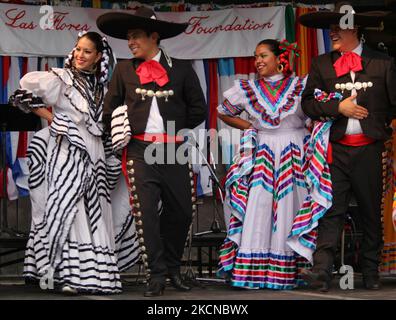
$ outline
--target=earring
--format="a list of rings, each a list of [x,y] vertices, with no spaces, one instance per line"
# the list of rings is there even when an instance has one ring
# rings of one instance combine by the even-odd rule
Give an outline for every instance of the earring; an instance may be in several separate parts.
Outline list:
[[[360,40],[362,44],[363,42],[363,45],[366,41],[363,33],[362,32]]]
[[[281,73],[283,72],[284,68],[283,64],[278,64],[277,69],[278,72]]]

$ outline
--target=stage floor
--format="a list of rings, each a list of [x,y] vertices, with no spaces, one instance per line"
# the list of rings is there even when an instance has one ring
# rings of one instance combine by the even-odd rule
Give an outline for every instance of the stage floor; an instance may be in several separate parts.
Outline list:
[[[214,282],[205,280],[201,280],[197,283],[202,287],[197,286],[187,293],[180,292],[169,286],[166,287],[164,296],[156,298],[146,298],[142,296],[145,288],[145,284],[136,282],[134,278],[123,277],[123,293],[115,295],[89,295],[65,296],[61,293],[45,291],[41,290],[37,285],[25,285],[22,279],[0,278],[0,300],[107,300],[203,300],[207,301],[222,300],[227,300],[231,301],[242,300],[396,300],[396,275],[383,277],[381,279],[382,289],[377,291],[372,291],[363,289],[362,279],[358,274],[355,278],[353,290],[342,290],[339,286],[339,277],[335,277],[333,281],[333,288],[327,293],[323,293],[307,288],[288,291],[278,291],[266,289],[262,290],[250,290],[230,288],[227,284],[220,282]]]

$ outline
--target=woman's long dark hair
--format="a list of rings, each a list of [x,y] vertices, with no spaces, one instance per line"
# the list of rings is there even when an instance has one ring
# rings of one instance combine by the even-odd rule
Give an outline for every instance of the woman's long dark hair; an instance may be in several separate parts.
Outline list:
[[[276,57],[280,57],[278,56],[282,53],[279,47],[280,46],[280,42],[278,40],[272,39],[266,39],[261,41],[256,45],[258,46],[263,45],[267,45],[269,48],[271,52],[273,52]]]
[[[85,38],[89,39],[94,45],[98,53],[102,53],[102,56],[96,64],[96,75],[101,83],[106,83],[109,79],[116,62],[116,59],[110,46],[107,41],[106,37],[102,37],[99,33],[95,32],[86,32],[79,36],[76,45],[80,39]],[[76,47],[70,52],[65,62],[65,68],[72,68],[73,64],[74,54]]]
[[[98,52],[103,53],[104,49],[102,38],[102,37],[99,33],[90,31],[84,34],[77,40],[79,40],[83,38],[87,38],[94,43],[95,47]]]

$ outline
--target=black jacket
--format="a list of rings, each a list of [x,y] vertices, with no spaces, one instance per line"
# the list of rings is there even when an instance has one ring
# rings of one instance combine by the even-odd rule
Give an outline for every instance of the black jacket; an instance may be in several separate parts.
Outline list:
[[[143,85],[140,84],[139,78],[136,74],[136,69],[142,61],[137,59],[132,59],[119,62],[115,67],[104,102],[103,121],[106,131],[110,129],[111,115],[114,109],[121,105],[126,104],[128,107],[128,116],[133,135],[144,133],[147,124],[151,106],[152,98],[147,96],[142,100],[141,95],[135,92],[136,88],[142,88],[155,91],[160,90],[174,90],[174,95],[168,97],[167,103],[164,98],[157,98],[159,110],[164,122],[164,127],[167,131],[167,121],[175,121],[175,135],[180,129],[194,128],[206,119],[207,107],[201,87],[197,76],[192,67],[191,62],[172,58],[172,68],[170,68],[165,58],[162,52],[160,61],[161,65],[168,71],[169,82],[162,87],[153,82]]]
[[[396,68],[393,59],[386,55],[371,49],[364,45],[362,53],[362,62],[363,70],[356,73],[355,82],[372,82],[373,86],[365,91],[362,89],[357,91],[357,104],[367,108],[369,113],[368,117],[360,121],[363,133],[372,138],[379,140],[387,139],[391,133],[389,126],[392,119],[396,117]],[[329,53],[321,55],[313,59],[305,90],[302,95],[302,108],[306,115],[315,120],[326,120],[330,119],[334,120],[330,133],[330,141],[336,141],[342,138],[346,130],[348,118],[338,112],[338,108],[339,102],[334,100],[324,103],[316,101],[314,97],[314,92],[315,88],[321,89],[327,93],[342,91],[334,89],[337,83],[343,83],[352,82],[351,78],[349,73],[341,77],[337,78],[333,65],[334,62],[340,57],[340,53],[334,51]],[[343,94],[345,98],[351,95],[351,91],[345,90]]]

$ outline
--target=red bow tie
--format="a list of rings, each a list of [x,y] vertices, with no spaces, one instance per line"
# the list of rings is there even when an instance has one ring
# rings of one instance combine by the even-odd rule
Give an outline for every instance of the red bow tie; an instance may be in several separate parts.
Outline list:
[[[353,52],[345,52],[333,65],[335,69],[337,77],[343,76],[351,71],[357,72],[362,70],[361,56]]]
[[[149,83],[154,81],[155,82],[161,87],[170,81],[169,80],[166,70],[164,68],[161,64],[154,60],[150,60],[142,63],[139,66],[136,70],[136,74],[139,76],[141,84],[144,84]]]

